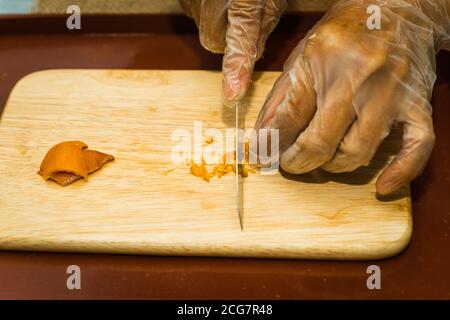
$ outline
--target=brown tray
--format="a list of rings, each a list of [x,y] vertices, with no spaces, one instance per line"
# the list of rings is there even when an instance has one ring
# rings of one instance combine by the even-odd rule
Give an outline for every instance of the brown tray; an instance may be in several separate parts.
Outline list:
[[[335,298],[385,299],[394,298],[450,298],[450,240],[450,155],[448,151],[450,111],[450,53],[442,52],[438,57],[438,77],[433,96],[435,130],[437,135],[436,146],[424,174],[412,184],[414,231],[410,246],[400,255],[387,260],[367,262],[347,262],[317,261],[158,257],[0,252],[0,298],[38,299],[73,298],[113,299],[120,298],[150,299],[179,298],[235,298],[296,299]],[[34,71],[53,68],[118,68],[141,69],[197,69],[220,70],[221,56],[208,53],[199,44],[195,27],[191,20],[180,16],[90,16],[82,18],[82,32],[70,32],[65,29],[65,16],[13,16],[0,18],[0,109],[1,111],[13,86],[22,77]],[[287,16],[271,37],[264,57],[256,66],[256,70],[280,70],[289,53],[312,25],[321,17],[319,13],[297,16]],[[82,268],[82,290],[66,290],[66,268],[74,263]],[[382,290],[367,290],[366,285],[366,269],[371,264],[380,265],[382,272]]]

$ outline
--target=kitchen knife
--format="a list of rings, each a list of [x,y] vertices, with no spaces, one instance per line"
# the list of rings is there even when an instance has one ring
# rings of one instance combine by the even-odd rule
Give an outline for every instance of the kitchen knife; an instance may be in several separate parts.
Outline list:
[[[237,212],[238,212],[241,229],[243,232],[244,228],[244,222],[243,199],[243,178],[240,174],[240,169],[242,170],[245,155],[244,150],[245,118],[245,114],[243,105],[240,101],[235,104],[235,125],[236,129],[235,140],[236,160],[235,175],[236,202]]]

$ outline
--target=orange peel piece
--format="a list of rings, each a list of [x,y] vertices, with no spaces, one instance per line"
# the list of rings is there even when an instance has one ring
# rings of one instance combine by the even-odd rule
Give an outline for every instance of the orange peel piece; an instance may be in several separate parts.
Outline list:
[[[66,141],[56,145],[49,150],[41,164],[38,174],[42,175],[45,180],[52,180],[63,186],[67,185],[81,178],[87,179],[88,174],[98,170],[105,164],[115,159],[114,156],[92,150],[87,150],[87,146],[85,143],[78,141]]]
[[[63,142],[56,145],[51,148],[46,155],[40,167],[40,171],[39,172],[45,180],[49,179],[55,174],[59,172],[73,173],[84,178],[86,178],[88,174],[88,170],[82,152],[83,149],[87,148],[87,145],[79,141],[66,141],[68,142]]]
[[[82,150],[83,155],[85,160],[88,171],[88,175],[98,170],[104,166],[107,163],[114,160],[114,157],[111,155],[103,153],[93,150]]]

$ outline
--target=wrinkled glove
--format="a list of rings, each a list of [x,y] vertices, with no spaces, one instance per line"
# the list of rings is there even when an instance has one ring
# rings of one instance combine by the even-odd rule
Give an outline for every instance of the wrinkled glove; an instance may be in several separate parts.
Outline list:
[[[285,171],[296,174],[305,173],[319,167],[333,173],[352,171],[361,166],[368,165],[383,139],[388,135],[392,126],[397,123],[403,123],[403,146],[399,153],[378,178],[376,186],[378,194],[391,193],[415,178],[423,170],[434,144],[434,135],[431,114],[430,98],[435,80],[435,54],[439,47],[448,44],[450,21],[447,12],[450,8],[449,0],[427,1],[386,0],[382,1],[346,0],[337,3],[307,35],[292,52],[284,67],[284,71],[276,82],[261,111],[255,129],[264,128],[279,129],[280,143],[280,165]],[[367,25],[368,14],[367,9],[370,4],[378,4],[381,9],[381,29],[370,30]],[[427,14],[422,6],[427,7]]]
[[[244,97],[249,86],[254,66],[256,60],[260,58],[264,50],[266,40],[277,24],[287,4],[287,0],[179,0],[180,3],[187,15],[193,18],[198,26],[201,44],[207,49],[215,53],[224,53],[223,64],[223,94],[225,104],[230,106]]]

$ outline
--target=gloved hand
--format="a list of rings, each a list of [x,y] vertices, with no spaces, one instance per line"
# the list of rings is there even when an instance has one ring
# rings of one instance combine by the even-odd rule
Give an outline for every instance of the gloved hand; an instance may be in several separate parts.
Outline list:
[[[201,44],[207,49],[215,53],[224,53],[223,64],[223,95],[225,104],[230,106],[244,97],[249,86],[255,61],[260,58],[264,50],[266,40],[277,24],[287,4],[287,0],[179,0],[180,3],[187,15],[193,18],[198,26]]]
[[[435,55],[439,45],[448,45],[450,26],[450,0],[387,0],[381,1],[345,0],[337,3],[307,35],[292,52],[284,67],[284,71],[276,82],[261,111],[255,129],[264,128],[279,129],[280,143],[280,166],[289,173],[305,173],[319,167],[330,172],[347,172],[368,164],[382,141],[389,133],[392,126],[397,123],[403,123],[403,148],[379,177],[376,186],[378,194],[390,194],[416,177],[423,170],[434,144],[434,135],[431,114],[430,98],[435,80]],[[371,4],[378,4],[381,9],[381,30],[370,30],[367,26],[367,7]]]

